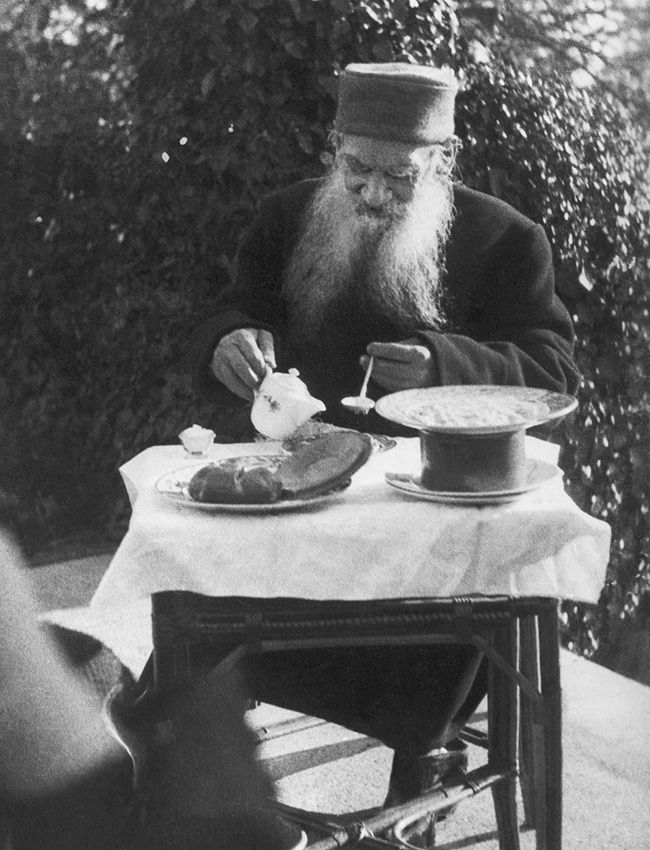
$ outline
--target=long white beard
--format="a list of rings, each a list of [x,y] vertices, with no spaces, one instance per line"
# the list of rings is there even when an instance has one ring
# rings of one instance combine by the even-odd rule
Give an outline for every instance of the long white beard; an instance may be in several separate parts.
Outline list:
[[[444,251],[453,216],[453,196],[451,179],[435,176],[428,179],[408,204],[393,203],[384,216],[365,211],[358,197],[346,192],[341,167],[335,167],[315,196],[304,227],[284,277],[283,292],[288,301],[294,332],[308,336],[320,331],[328,307],[349,293],[380,315],[390,319],[406,332],[419,328],[442,329],[445,320],[442,303],[442,278],[444,270]]]

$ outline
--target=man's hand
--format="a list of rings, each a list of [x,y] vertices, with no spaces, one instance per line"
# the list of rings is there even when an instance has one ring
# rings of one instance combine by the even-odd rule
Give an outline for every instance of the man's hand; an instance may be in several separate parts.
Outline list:
[[[223,337],[214,352],[210,366],[213,375],[231,391],[242,398],[252,400],[254,396],[253,390],[265,376],[268,367],[276,368],[276,363],[273,336],[269,331],[261,329],[241,328],[233,331]]]
[[[416,339],[409,339],[401,342],[393,343],[372,342],[367,347],[367,354],[375,357],[372,375],[373,380],[387,390],[393,391],[432,386],[436,378],[436,371],[434,357],[430,350]],[[369,360],[369,356],[361,356],[360,361],[362,367],[366,368]]]

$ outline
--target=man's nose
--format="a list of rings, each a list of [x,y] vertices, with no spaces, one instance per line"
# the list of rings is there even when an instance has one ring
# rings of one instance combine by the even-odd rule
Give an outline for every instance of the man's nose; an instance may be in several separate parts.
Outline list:
[[[367,205],[372,208],[380,208],[390,201],[392,196],[390,191],[383,177],[378,174],[370,174],[366,180],[360,192],[362,198]]]

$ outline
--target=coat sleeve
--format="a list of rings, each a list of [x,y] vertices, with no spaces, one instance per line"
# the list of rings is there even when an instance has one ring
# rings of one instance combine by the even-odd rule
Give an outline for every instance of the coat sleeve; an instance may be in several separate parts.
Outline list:
[[[274,334],[277,357],[285,318],[285,307],[280,295],[282,274],[282,207],[270,197],[262,202],[259,213],[242,241],[238,254],[236,282],[224,290],[215,303],[214,313],[200,322],[190,338],[186,361],[195,391],[204,398],[220,403],[241,403],[239,399],[214,378],[208,366],[221,337],[238,328],[263,328]]]
[[[485,258],[485,272],[481,284],[473,294],[467,325],[467,334],[429,331],[418,331],[417,335],[430,349],[435,356],[438,384],[492,384],[537,387],[560,392],[574,393],[579,383],[579,374],[573,359],[574,335],[572,322],[567,310],[556,295],[550,245],[541,226],[532,224],[522,236],[507,233]]]

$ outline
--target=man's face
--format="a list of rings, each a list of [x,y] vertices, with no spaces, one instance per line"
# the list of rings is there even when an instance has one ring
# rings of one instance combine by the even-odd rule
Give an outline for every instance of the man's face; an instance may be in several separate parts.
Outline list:
[[[345,135],[340,141],[333,167],[313,199],[303,230],[285,274],[283,290],[290,302],[297,332],[311,338],[318,332],[330,306],[350,297],[408,329],[415,327],[441,327],[443,321],[441,305],[445,247],[453,216],[453,190],[451,176],[451,158],[443,146],[420,147]]]
[[[420,185],[429,172],[432,154],[431,148],[417,147],[401,143],[347,135],[342,141],[337,155],[342,171],[345,187],[358,214],[370,218],[391,221],[404,217]]]

